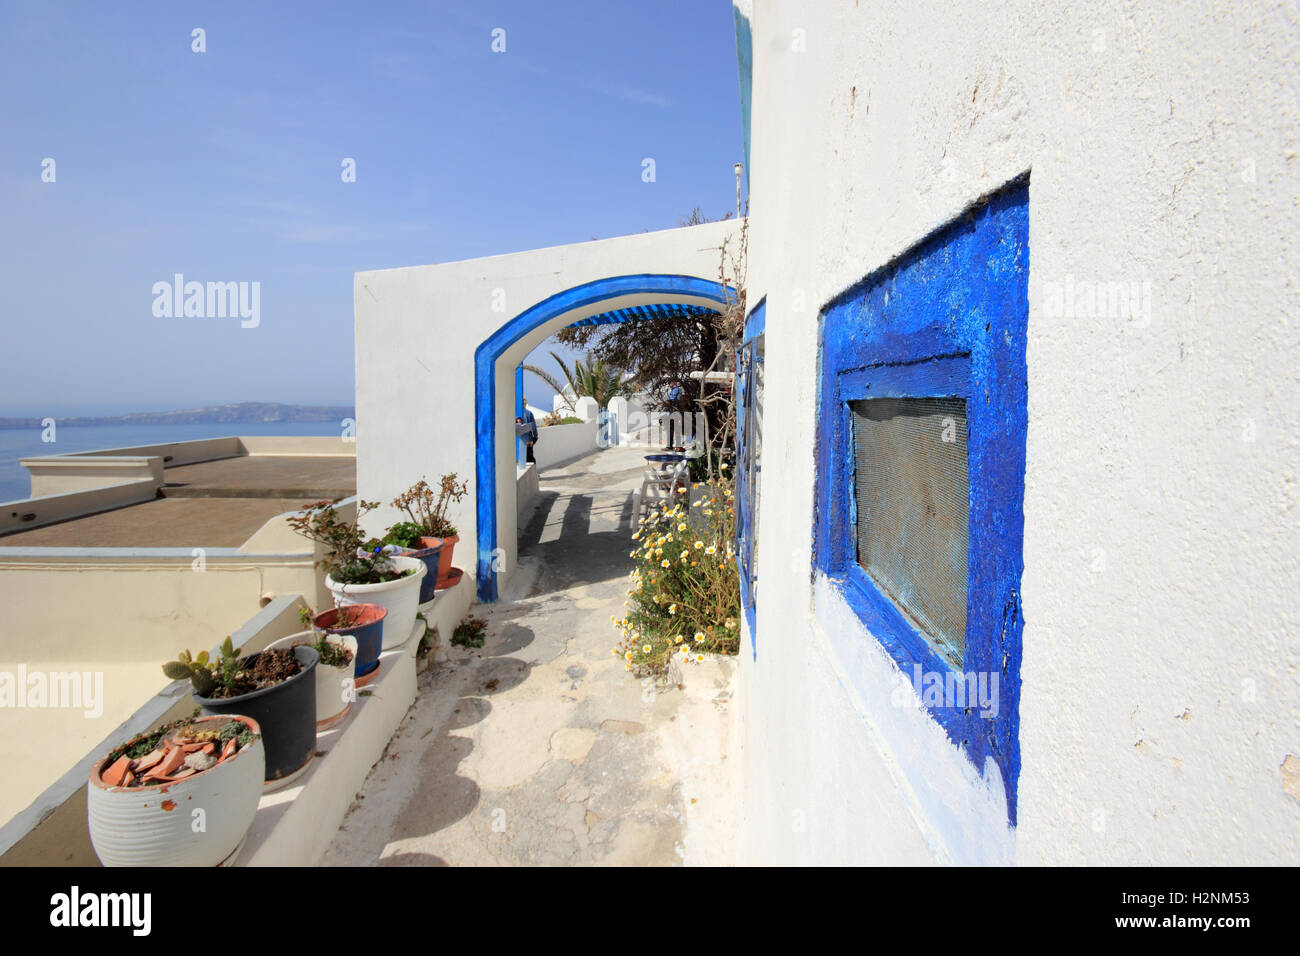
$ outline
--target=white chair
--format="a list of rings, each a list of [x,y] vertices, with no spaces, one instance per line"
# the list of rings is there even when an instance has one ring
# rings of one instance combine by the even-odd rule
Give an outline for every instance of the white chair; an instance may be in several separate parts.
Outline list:
[[[648,468],[644,471],[640,494],[640,511],[644,514],[650,502],[660,502],[671,498],[679,484],[685,485],[689,470],[687,461],[683,460],[671,466],[667,462],[661,470]]]

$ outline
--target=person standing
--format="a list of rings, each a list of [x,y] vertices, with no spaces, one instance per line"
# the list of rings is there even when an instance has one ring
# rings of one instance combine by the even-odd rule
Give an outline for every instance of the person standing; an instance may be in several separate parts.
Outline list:
[[[668,419],[668,444],[666,450],[671,450],[676,446],[675,437],[675,427],[677,419],[677,414],[680,408],[683,392],[680,382],[674,379],[670,384],[667,407],[669,414]]]
[[[529,431],[525,437],[526,453],[526,463],[535,463],[534,452],[534,446],[539,437],[535,417],[528,405],[527,400],[522,399],[523,411],[521,418],[516,419],[518,423],[529,425]]]

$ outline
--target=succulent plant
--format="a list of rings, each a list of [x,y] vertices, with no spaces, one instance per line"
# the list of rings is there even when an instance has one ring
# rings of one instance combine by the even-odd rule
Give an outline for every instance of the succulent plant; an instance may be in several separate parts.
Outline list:
[[[231,638],[227,636],[219,649],[219,657],[213,661],[207,651],[201,651],[195,658],[188,649],[180,653],[176,660],[165,662],[162,666],[164,674],[174,680],[189,678],[196,696],[210,698],[219,686],[229,686],[238,672],[240,648],[233,648]]]

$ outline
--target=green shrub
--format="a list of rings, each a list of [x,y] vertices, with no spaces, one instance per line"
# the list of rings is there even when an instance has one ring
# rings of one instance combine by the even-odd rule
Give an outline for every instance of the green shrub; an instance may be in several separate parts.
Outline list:
[[[630,576],[632,586],[628,593],[630,610],[623,619],[610,618],[622,637],[612,652],[625,659],[626,669],[639,676],[662,673],[675,655],[684,662],[702,660],[705,653],[737,654],[739,647],[740,590],[733,543],[735,534],[734,491],[729,478],[695,485],[704,491],[692,507],[685,504],[685,494],[651,512],[633,535],[636,564]]]

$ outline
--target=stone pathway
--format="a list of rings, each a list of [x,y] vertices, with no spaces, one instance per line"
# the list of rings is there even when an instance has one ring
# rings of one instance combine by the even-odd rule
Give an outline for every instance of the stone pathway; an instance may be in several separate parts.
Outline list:
[[[519,567],[501,601],[471,610],[489,623],[483,649],[452,648],[449,659],[423,673],[416,703],[371,774],[321,863],[325,865],[717,865],[733,863],[738,814],[731,658],[682,668],[669,682],[636,681],[610,651],[617,639],[608,617],[624,612],[626,576],[631,567],[632,491],[640,485],[642,458],[636,450],[610,448],[543,475],[535,512],[521,534]]]

